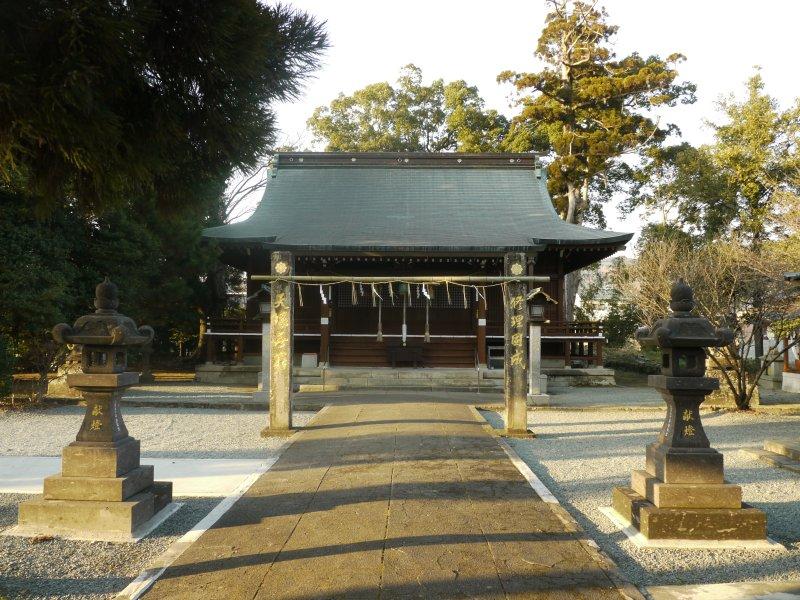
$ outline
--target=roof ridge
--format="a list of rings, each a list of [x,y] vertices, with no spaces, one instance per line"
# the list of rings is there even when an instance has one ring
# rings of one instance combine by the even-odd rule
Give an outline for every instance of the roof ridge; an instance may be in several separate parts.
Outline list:
[[[433,168],[511,168],[515,169],[540,168],[539,155],[531,153],[454,153],[396,152],[280,152],[275,155],[274,164],[277,169],[305,167],[340,167],[412,168],[416,167]]]

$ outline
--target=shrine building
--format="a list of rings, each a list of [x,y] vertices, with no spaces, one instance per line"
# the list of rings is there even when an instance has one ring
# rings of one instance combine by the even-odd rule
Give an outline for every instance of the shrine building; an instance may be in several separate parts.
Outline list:
[[[207,362],[197,368],[199,379],[256,384],[262,346],[260,304],[266,299],[250,276],[270,274],[271,252],[289,252],[294,275],[341,276],[346,282],[294,285],[293,365],[309,368],[409,367],[460,369],[503,368],[504,314],[502,284],[453,285],[439,282],[447,276],[501,276],[506,253],[525,253],[528,275],[549,276],[534,301],[543,306],[541,358],[544,369],[602,367],[603,334],[600,323],[566,321],[564,309],[564,275],[621,251],[633,235],[593,229],[564,222],[556,213],[547,189],[546,171],[533,154],[391,153],[284,153],[276,154],[261,203],[247,221],[206,229],[203,236],[220,244],[223,262],[248,273],[246,313],[239,319],[211,319],[206,326]],[[404,276],[431,276],[431,284],[403,284]],[[371,276],[389,277],[394,283],[357,283],[358,279]]]

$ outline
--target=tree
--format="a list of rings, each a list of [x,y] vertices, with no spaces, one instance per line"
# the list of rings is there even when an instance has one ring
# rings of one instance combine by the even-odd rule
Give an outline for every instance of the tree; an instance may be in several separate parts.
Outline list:
[[[679,232],[708,239],[712,239],[723,234],[736,214],[732,209],[732,191],[725,176],[714,163],[712,156],[705,148],[696,148],[686,142],[676,145],[648,148],[644,154],[644,163],[633,175],[634,181],[630,195],[621,203],[620,208],[623,213],[631,213],[637,208],[643,208],[645,217],[650,218],[658,214],[658,221],[652,225],[675,235]]]
[[[423,84],[422,70],[410,63],[402,69],[396,87],[386,82],[370,84],[348,96],[341,94],[326,107],[317,107],[307,123],[317,141],[325,144],[328,151],[406,151],[439,152],[444,151],[481,152],[498,150],[508,127],[507,119],[494,110],[487,110],[476,88],[461,80],[446,83],[440,78],[427,85]]]
[[[744,243],[757,245],[768,238],[785,234],[786,206],[796,200],[800,191],[800,100],[787,110],[781,110],[776,100],[765,92],[763,78],[757,73],[747,81],[746,97],[741,101],[731,94],[717,103],[717,107],[724,117],[723,123],[709,123],[714,133],[714,143],[695,148],[687,144],[649,149],[632,194],[623,207],[627,213],[642,206],[647,212],[661,212],[663,224],[669,223],[710,239],[737,234]]]
[[[748,408],[760,378],[774,360],[782,338],[800,327],[797,317],[800,300],[783,279],[783,273],[798,267],[798,256],[792,255],[784,242],[768,242],[756,250],[736,237],[724,240],[707,241],[693,246],[678,240],[656,241],[644,248],[637,259],[620,270],[616,283],[626,301],[637,308],[639,320],[649,326],[666,313],[671,285],[680,276],[693,287],[698,313],[710,319],[715,326],[732,328],[735,336],[731,345],[709,353],[709,357],[719,370],[723,385],[729,388],[740,410]],[[774,335],[766,359],[754,367],[748,358],[761,334],[761,324],[767,324]],[[789,346],[800,343],[796,336]]]
[[[47,389],[47,376],[64,355],[49,336],[50,328],[78,310],[76,285],[79,285],[79,268],[70,258],[74,249],[84,242],[82,222],[73,211],[61,211],[46,220],[36,219],[23,199],[11,196],[0,188],[0,259],[0,290],[0,336],[5,339],[7,350],[16,366],[39,374],[36,396],[41,397]]]
[[[626,208],[630,210],[640,206],[661,211],[664,221],[707,239],[721,239],[735,236],[755,252],[767,241],[785,238],[790,217],[790,206],[797,203],[800,192],[800,101],[787,110],[781,110],[776,100],[767,94],[760,74],[756,73],[747,81],[747,92],[744,100],[738,100],[732,95],[720,100],[717,105],[724,117],[723,123],[711,124],[714,134],[714,142],[696,149],[686,144],[653,151],[638,177],[638,185]],[[762,324],[756,322],[755,351],[758,357],[764,356]],[[759,302],[757,294],[753,301]]]
[[[310,16],[280,4],[269,6],[253,0],[195,2],[99,0],[35,0],[5,3],[0,14],[0,181],[29,196],[41,213],[59,206],[68,197],[83,211],[98,213],[132,196],[153,195],[162,210],[189,205],[209,181],[224,181],[234,169],[250,169],[273,143],[275,125],[270,103],[294,97],[327,43],[323,25]]]
[[[727,199],[732,217],[728,229],[741,236],[744,242],[756,245],[780,230],[781,205],[798,196],[800,189],[800,101],[787,111],[781,111],[776,100],[764,92],[764,82],[758,72],[747,81],[747,97],[741,102],[732,95],[721,100],[717,105],[728,120],[721,124],[710,123],[714,131],[715,142],[706,149],[713,163],[725,178],[730,189],[730,194]]]
[[[536,57],[545,64],[542,70],[528,73],[502,72],[498,81],[511,83],[515,87],[520,112],[513,120],[505,145],[505,149],[517,151],[539,150],[549,153],[552,159],[548,169],[548,185],[557,208],[567,223],[582,223],[587,216],[596,221],[602,214],[596,202],[605,199],[630,180],[631,169],[625,159],[631,154],[661,143],[678,128],[668,124],[663,126],[650,115],[654,109],[694,102],[695,85],[685,82],[677,83],[677,65],[685,58],[676,52],[665,59],[655,56],[643,57],[636,53],[618,59],[612,49],[618,27],[608,24],[606,12],[595,4],[574,0],[550,0],[551,10],[537,45]],[[578,276],[567,278],[566,311],[571,315],[578,284]]]

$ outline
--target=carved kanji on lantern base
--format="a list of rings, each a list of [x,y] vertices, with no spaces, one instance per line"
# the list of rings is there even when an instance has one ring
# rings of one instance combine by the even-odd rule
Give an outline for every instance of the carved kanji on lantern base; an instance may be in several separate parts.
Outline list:
[[[129,435],[120,412],[120,396],[125,389],[139,382],[138,373],[126,372],[128,347],[152,341],[153,330],[147,326],[138,328],[131,319],[117,312],[117,287],[107,279],[96,288],[95,313],[79,318],[73,327],[62,323],[54,328],[53,336],[58,343],[81,344],[82,373],[67,375],[67,384],[80,391],[86,404],[84,419],[75,440],[62,450],[62,473],[45,478],[43,498],[24,502],[19,505],[19,524],[11,533],[17,535],[53,534],[76,538],[115,541],[135,541],[147,530],[163,520],[172,511],[164,510],[172,501],[172,482],[154,482],[154,467],[140,464],[140,442]]]
[[[621,519],[629,523],[648,540],[753,541],[766,539],[766,518],[763,512],[742,503],[741,487],[724,481],[723,455],[711,447],[702,425],[699,407],[708,395],[719,387],[719,380],[705,376],[705,347],[726,346],[733,340],[730,330],[715,330],[708,320],[693,314],[694,304],[692,289],[680,279],[671,290],[671,315],[656,322],[652,330],[644,328],[637,332],[637,338],[643,347],[657,346],[662,351],[662,374],[649,376],[649,384],[660,392],[667,405],[667,414],[657,441],[646,448],[646,470],[633,471],[631,486],[614,488],[612,496],[613,509]]]

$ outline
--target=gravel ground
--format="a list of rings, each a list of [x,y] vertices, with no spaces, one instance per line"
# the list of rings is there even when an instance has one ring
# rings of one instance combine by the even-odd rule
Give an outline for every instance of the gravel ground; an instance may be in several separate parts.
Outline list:
[[[220,409],[132,407],[123,406],[122,411],[129,433],[141,441],[142,455],[147,457],[206,458],[261,458],[278,448],[286,439],[278,437],[260,438],[260,431],[268,424],[269,418],[266,413]],[[8,411],[0,413],[0,455],[13,456],[59,456],[63,447],[74,440],[83,418],[84,408],[75,406],[61,406],[44,410]],[[314,412],[294,412],[294,422],[301,427],[313,417]]]
[[[166,550],[169,545],[185,533],[199,521],[219,502],[220,498],[192,498],[175,499],[186,504],[151,535],[137,543],[119,544],[104,542],[86,542],[55,539],[34,543],[30,539],[0,535],[0,596],[12,599],[43,599],[98,600],[114,597],[153,560]],[[0,531],[16,524],[18,503],[34,496],[12,494],[0,494]]]
[[[197,523],[219,502],[220,498],[193,498],[175,498],[186,504],[152,534],[136,544],[122,544],[53,540],[35,543],[26,538],[0,536],[0,598],[25,598],[93,599],[112,598],[173,542]],[[122,411],[130,434],[141,440],[143,457],[224,458],[262,458],[272,454],[286,438],[260,438],[260,432],[268,423],[268,416],[261,412],[217,409],[145,408],[123,406]],[[59,456],[62,448],[73,440],[82,420],[84,411],[83,407],[63,406],[50,409],[0,412],[0,456]],[[16,524],[18,503],[33,496],[0,493],[0,530]],[[307,424],[314,412],[296,412],[294,418],[298,425]]]
[[[713,446],[725,454],[726,480],[743,485],[743,500],[767,512],[769,536],[787,547],[790,551],[646,549],[634,546],[597,508],[610,505],[611,488],[630,484],[631,470],[644,468],[645,445],[655,440],[663,420],[663,412],[611,410],[603,411],[575,411],[543,410],[529,412],[529,426],[538,434],[534,440],[508,440],[517,452],[594,540],[613,558],[627,578],[639,586],[760,581],[800,580],[800,476],[762,463],[737,451],[743,447],[760,447],[766,438],[796,437],[800,428],[800,416],[774,416],[725,412],[703,413],[703,423]],[[502,427],[502,418],[498,413],[484,412],[495,427]]]

